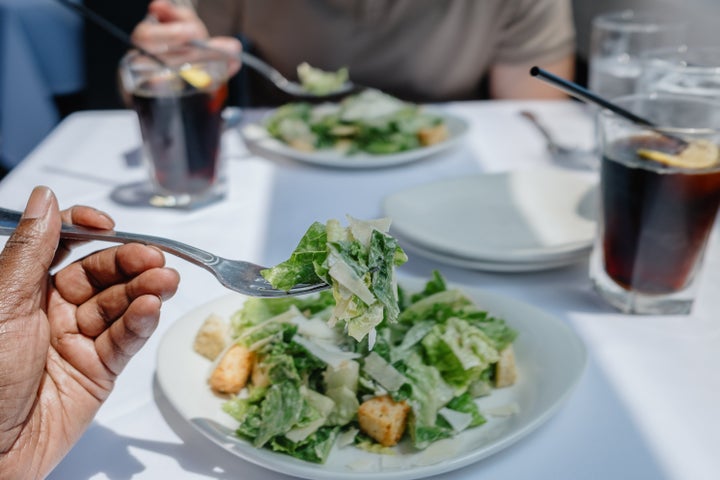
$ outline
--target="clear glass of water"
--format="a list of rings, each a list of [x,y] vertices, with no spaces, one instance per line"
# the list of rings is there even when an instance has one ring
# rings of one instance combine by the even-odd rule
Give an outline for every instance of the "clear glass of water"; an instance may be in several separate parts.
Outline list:
[[[649,51],[642,55],[642,74],[638,81],[637,89],[638,93],[652,93],[659,92],[683,94],[697,96],[710,99],[720,99],[720,47],[711,47],[693,48],[682,47],[660,49]]]
[[[664,47],[679,47],[685,43],[685,24],[678,20],[657,15],[653,13],[628,10],[600,15],[593,19],[592,26],[589,65],[589,88],[602,96],[609,98],[635,93],[637,81],[642,71],[641,55],[648,51]]]

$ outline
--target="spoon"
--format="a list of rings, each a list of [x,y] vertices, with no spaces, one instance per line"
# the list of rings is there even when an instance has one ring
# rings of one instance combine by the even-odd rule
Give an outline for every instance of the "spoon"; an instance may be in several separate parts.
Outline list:
[[[247,52],[243,51],[238,54],[232,53],[210,45],[206,41],[200,40],[193,40],[189,42],[193,46],[220,53],[234,59],[240,60],[242,64],[252,68],[269,80],[279,89],[284,92],[293,96],[302,97],[312,97],[317,98],[332,97],[349,93],[360,88],[351,81],[346,81],[338,88],[325,94],[318,94],[307,90],[302,84],[288,79],[277,70],[267,63],[259,58]]]
[[[193,69],[175,68],[166,63],[163,59],[133,42],[130,36],[121,29],[81,3],[74,3],[68,0],[57,0],[57,2],[73,11],[75,13],[87,19],[97,26],[129,47],[135,49],[145,56],[158,64],[164,68],[175,73],[184,83],[193,89],[205,89],[208,85],[207,76],[199,74],[197,70]]]
[[[537,117],[535,113],[527,110],[523,110],[518,113],[532,123],[545,140],[547,148],[553,158],[559,164],[573,168],[595,168],[597,164],[596,152],[592,149],[585,149],[577,147],[560,144],[553,136],[547,128]]]

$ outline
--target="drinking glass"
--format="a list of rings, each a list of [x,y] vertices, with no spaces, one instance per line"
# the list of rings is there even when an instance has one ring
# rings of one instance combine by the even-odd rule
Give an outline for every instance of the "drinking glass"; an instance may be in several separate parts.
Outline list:
[[[705,248],[720,202],[720,102],[684,95],[662,94],[639,94],[615,99],[616,103],[660,126],[656,129],[633,123],[606,110],[599,113],[600,144],[602,155],[600,177],[600,212],[596,239],[591,257],[590,276],[596,290],[611,304],[627,313],[650,314],[685,314],[691,310]]]
[[[637,89],[638,93],[663,92],[694,95],[710,99],[720,99],[720,47],[689,48],[685,47],[658,49],[647,52],[642,55],[642,73],[638,81]]]
[[[649,50],[664,47],[678,47],[685,42],[685,26],[682,22],[647,12],[627,10],[619,12],[608,13],[595,17],[592,22],[589,68],[589,88],[602,96],[609,98],[635,93],[636,82],[641,73],[640,55]]]
[[[222,111],[227,94],[228,60],[219,53],[188,46],[173,49],[157,55],[162,62],[135,51],[128,53],[121,61],[120,69],[123,86],[138,117],[143,144],[143,154],[149,171],[151,191],[146,200],[153,206],[191,208],[206,205],[224,197],[226,188],[223,166],[219,152],[222,129]]]

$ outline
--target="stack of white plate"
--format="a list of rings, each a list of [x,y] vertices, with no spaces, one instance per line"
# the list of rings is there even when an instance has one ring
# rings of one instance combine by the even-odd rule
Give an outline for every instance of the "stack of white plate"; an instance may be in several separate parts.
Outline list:
[[[594,236],[597,198],[596,181],[593,176],[554,168],[537,169],[477,175],[426,184],[395,193],[384,200],[384,214],[392,219],[391,232],[410,256],[414,253],[445,264],[472,269],[507,272],[536,271],[568,265],[585,259],[590,252]]]

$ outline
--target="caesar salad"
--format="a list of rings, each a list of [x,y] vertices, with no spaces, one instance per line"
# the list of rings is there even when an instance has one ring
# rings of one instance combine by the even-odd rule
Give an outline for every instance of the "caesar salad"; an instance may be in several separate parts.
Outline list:
[[[236,434],[259,448],[268,448],[309,462],[324,463],[333,446],[351,446],[379,453],[391,453],[402,440],[415,449],[424,449],[433,443],[486,423],[475,399],[515,383],[517,375],[513,346],[517,332],[502,320],[481,309],[459,289],[449,289],[440,272],[434,272],[422,291],[410,293],[397,285],[393,269],[405,260],[405,255],[387,231],[388,220],[362,221],[351,218],[349,227],[341,227],[338,221],[312,225],[289,260],[263,273],[279,289],[321,277],[334,287],[314,296],[265,299],[251,297],[228,319],[212,315],[206,319],[195,336],[193,349],[211,362],[208,387],[227,398],[222,408],[237,421]]]
[[[425,110],[422,106],[406,102],[378,90],[366,89],[356,94],[350,95],[339,102],[315,104],[307,102],[290,102],[273,111],[265,121],[264,126],[270,136],[297,150],[305,152],[334,151],[349,156],[356,154],[387,155],[434,145],[449,140],[450,134],[443,116]]]

